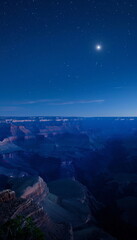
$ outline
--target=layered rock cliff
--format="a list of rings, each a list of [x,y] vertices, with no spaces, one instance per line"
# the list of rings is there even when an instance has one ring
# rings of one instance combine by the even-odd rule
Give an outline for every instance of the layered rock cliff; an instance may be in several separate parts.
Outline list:
[[[33,201],[33,199],[29,198],[24,199],[22,198],[16,198],[15,193],[15,192],[10,190],[7,190],[0,192],[0,225],[1,225],[8,221],[8,220],[16,218],[18,216],[22,216],[26,218],[31,217],[38,228],[39,227],[45,234],[45,238],[51,240],[68,240],[72,239],[71,232],[71,227],[67,225],[63,224],[57,224],[53,222],[40,205]]]
[[[39,178],[38,176],[37,182],[35,183],[31,186],[29,186],[25,189],[24,190],[20,197],[24,199],[27,199],[31,198],[32,199],[38,203],[39,203],[45,199],[49,193],[49,191],[47,185],[40,176]]]

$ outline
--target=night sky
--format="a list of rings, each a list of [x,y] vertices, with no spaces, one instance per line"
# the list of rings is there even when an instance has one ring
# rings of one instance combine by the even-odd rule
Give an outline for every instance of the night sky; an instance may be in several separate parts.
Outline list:
[[[30,115],[73,116],[137,116],[137,0],[57,0],[1,0],[0,3],[0,115],[26,116]]]

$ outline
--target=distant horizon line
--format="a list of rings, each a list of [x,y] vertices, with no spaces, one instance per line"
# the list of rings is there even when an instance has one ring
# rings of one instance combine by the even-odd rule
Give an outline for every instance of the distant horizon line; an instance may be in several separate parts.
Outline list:
[[[31,118],[42,117],[47,118],[45,117],[50,118],[50,117],[53,118],[51,117],[55,118],[53,117],[58,118],[58,117],[61,118],[137,118],[137,116],[131,116],[133,115],[129,116],[116,116],[118,115],[114,116],[66,116],[62,115],[64,116],[58,115],[35,115],[21,116],[15,115],[17,116],[7,115],[8,116],[1,115],[0,118]]]

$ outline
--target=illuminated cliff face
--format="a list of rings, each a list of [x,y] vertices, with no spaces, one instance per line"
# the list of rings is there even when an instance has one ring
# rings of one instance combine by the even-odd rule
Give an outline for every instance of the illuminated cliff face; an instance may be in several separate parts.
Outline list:
[[[24,193],[19,197],[26,199],[32,198],[34,200],[38,202],[40,202],[44,200],[47,196],[49,193],[49,191],[47,185],[40,176],[39,178],[38,176],[38,181],[33,185],[32,186],[28,186],[24,191]]]
[[[45,211],[44,211],[42,206],[40,206],[39,201],[43,199],[46,195],[47,189],[46,185],[43,180],[39,178],[37,183],[36,183],[25,191],[24,196],[26,198],[16,198],[15,193],[14,191],[9,190],[5,190],[1,192],[0,193],[0,225],[4,224],[5,223],[10,219],[14,219],[19,216],[22,216],[26,218],[31,217],[37,227],[39,227],[49,240],[64,240],[69,239],[67,240],[72,240],[72,231],[71,226],[62,224],[56,224],[48,215]],[[34,202],[32,198],[32,196],[35,200]]]

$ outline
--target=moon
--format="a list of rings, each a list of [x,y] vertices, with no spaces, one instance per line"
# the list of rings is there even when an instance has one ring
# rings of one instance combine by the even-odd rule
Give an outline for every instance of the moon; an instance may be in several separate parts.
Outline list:
[[[101,44],[97,44],[95,47],[97,51],[101,51],[102,49],[102,45]]]

